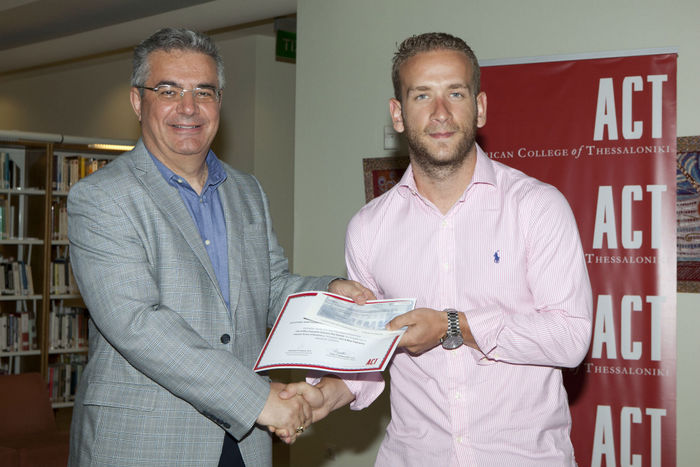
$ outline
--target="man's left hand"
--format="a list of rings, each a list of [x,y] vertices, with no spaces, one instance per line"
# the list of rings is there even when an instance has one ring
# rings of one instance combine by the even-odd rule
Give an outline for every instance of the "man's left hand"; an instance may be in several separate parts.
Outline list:
[[[397,346],[403,347],[413,354],[420,354],[431,349],[440,343],[441,338],[445,336],[447,329],[447,314],[433,309],[425,308],[418,308],[403,314],[396,317],[387,324],[387,329],[392,330],[398,330],[405,326],[408,327]]]
[[[356,281],[341,279],[335,279],[329,284],[328,289],[329,292],[350,298],[358,304],[363,306],[367,300],[377,300],[373,292]]]

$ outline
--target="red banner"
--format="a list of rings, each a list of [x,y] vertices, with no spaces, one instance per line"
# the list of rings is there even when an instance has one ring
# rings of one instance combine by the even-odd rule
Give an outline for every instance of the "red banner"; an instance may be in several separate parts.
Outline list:
[[[582,59],[482,67],[482,88],[488,96],[488,121],[478,137],[481,145],[490,157],[557,187],[566,196],[576,216],[593,289],[594,320],[591,347],[586,359],[577,369],[563,370],[573,418],[572,439],[579,466],[676,466],[676,210],[676,57],[675,53],[606,58]]]

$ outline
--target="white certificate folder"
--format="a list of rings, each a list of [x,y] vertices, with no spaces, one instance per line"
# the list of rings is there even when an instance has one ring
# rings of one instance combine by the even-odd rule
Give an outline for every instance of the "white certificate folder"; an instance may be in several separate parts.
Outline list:
[[[257,372],[273,369],[292,368],[315,370],[338,373],[351,373],[383,371],[388,364],[404,331],[389,331],[384,329],[385,324],[393,317],[415,308],[415,299],[374,300],[360,307],[348,298],[326,292],[303,292],[288,296],[257,360],[253,370]]]

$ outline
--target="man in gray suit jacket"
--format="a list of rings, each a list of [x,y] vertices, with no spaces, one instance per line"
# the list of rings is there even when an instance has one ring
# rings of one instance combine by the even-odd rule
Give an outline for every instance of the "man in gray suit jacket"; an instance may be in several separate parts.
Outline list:
[[[302,290],[326,290],[349,296],[360,303],[374,296],[358,283],[327,277],[314,278],[292,275],[273,231],[266,197],[255,177],[236,171],[217,159],[209,147],[217,131],[224,79],[222,59],[209,37],[189,30],[167,29],[156,32],[135,49],[130,102],[141,122],[142,136],[134,149],[78,183],[70,190],[68,205],[71,260],[79,287],[91,314],[89,360],[77,393],[71,429],[70,465],[157,466],[271,465],[271,437],[266,428],[290,443],[312,422],[312,407],[322,403],[321,392],[311,386],[295,385],[301,395],[284,401],[277,395],[285,388],[250,370],[287,295]]]

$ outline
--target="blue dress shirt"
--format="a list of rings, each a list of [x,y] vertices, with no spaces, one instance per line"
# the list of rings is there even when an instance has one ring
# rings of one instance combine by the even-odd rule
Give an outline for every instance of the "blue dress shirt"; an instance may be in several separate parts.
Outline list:
[[[195,191],[184,178],[176,174],[155,157],[149,153],[159,171],[167,182],[176,188],[196,225],[214,270],[221,291],[227,306],[230,310],[229,299],[230,295],[226,227],[223,211],[217,187],[228,177],[221,163],[211,149],[206,158],[206,162],[208,169],[208,177],[200,196]]]

